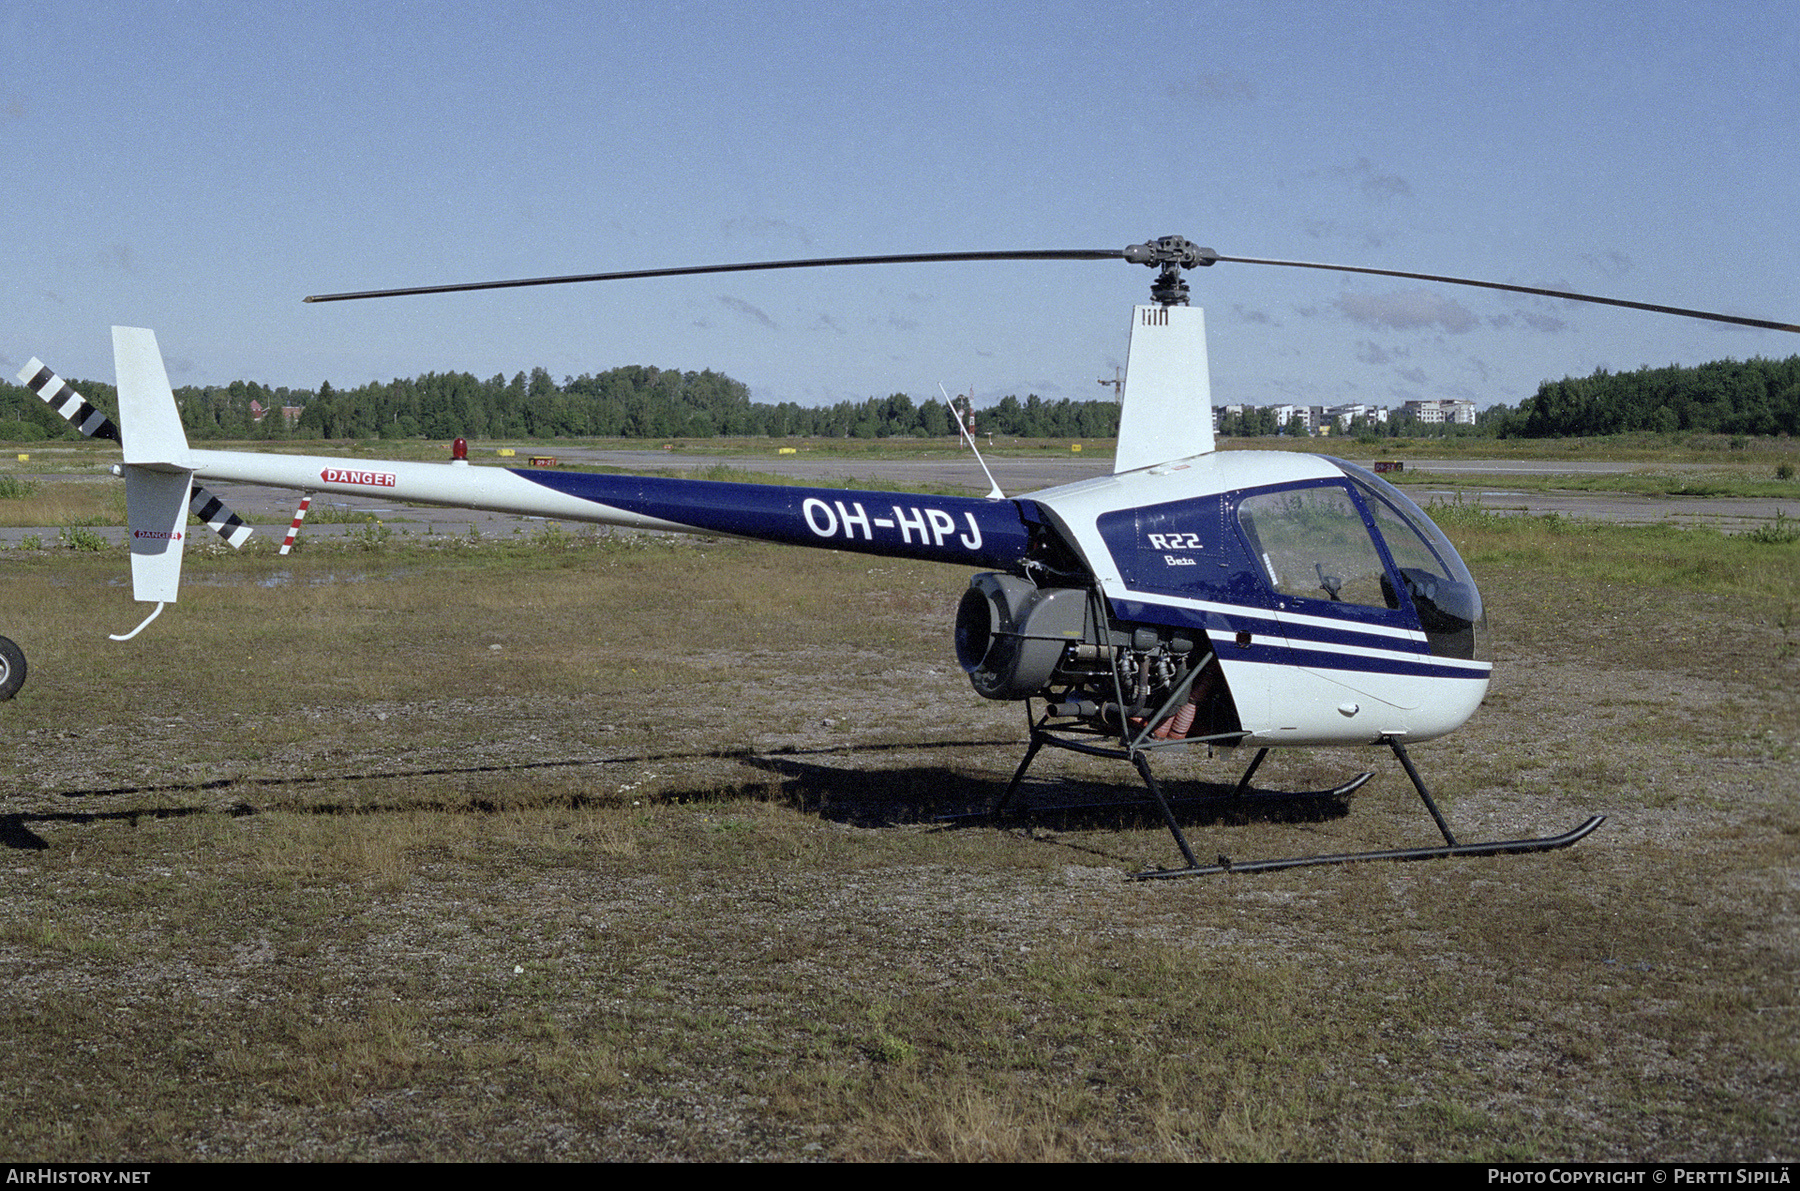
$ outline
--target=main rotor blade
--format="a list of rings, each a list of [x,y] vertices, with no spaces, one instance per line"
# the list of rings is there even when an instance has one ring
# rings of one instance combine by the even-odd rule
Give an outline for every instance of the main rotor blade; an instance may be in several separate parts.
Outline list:
[[[307,303],[529,287],[587,282],[853,265],[1002,261],[1081,261],[1123,259],[1163,269],[1166,281],[1180,269],[1223,262],[1280,266],[1389,277],[1496,290],[1660,313],[1755,328],[1800,333],[1800,325],[1770,320],[1544,288],[1425,273],[1305,261],[1223,256],[1174,236],[1121,249],[1023,250],[898,254],[719,264],[385,289],[307,296]]]
[[[1218,262],[1272,265],[1382,276],[1491,289],[1648,311],[1758,328],[1800,333],[1800,325],[1657,304],[1646,303],[1566,291],[1439,275],[1333,264],[1283,260],[1216,256]]]
[[[308,303],[541,286],[582,282],[850,265],[1028,260],[1098,260],[1123,258],[1123,249],[1070,249],[1066,250],[1024,250],[907,254],[807,259],[696,266],[465,283],[315,295],[303,299]]]

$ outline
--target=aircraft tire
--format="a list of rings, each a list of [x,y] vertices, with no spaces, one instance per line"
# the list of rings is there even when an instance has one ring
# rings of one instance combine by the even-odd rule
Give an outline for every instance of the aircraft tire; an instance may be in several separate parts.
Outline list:
[[[23,685],[27,674],[27,667],[24,655],[18,646],[8,638],[0,637],[0,701],[11,699]]]

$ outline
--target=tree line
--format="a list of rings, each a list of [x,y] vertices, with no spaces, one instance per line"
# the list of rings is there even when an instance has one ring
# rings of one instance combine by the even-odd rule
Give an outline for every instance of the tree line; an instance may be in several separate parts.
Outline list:
[[[1800,354],[1783,359],[1723,360],[1692,367],[1670,366],[1615,373],[1600,368],[1587,377],[1547,381],[1503,422],[1505,433],[1522,437],[1596,436],[1636,431],[1755,435],[1800,434]]]
[[[935,397],[918,403],[905,393],[819,407],[753,402],[745,384],[714,371],[687,372],[634,365],[556,382],[543,368],[482,380],[468,373],[435,373],[341,390],[325,382],[316,391],[275,388],[241,380],[222,386],[183,386],[175,391],[187,435],[194,441],[233,439],[513,438],[542,440],[563,437],[698,438],[718,436],[821,437],[938,437],[956,433],[950,408]],[[1800,354],[1786,359],[1724,360],[1692,367],[1671,366],[1548,381],[1516,408],[1499,403],[1480,411],[1475,427],[1421,424],[1402,417],[1349,428],[1359,436],[1458,434],[1503,437],[1571,437],[1642,431],[1751,435],[1800,434]],[[1118,406],[1113,400],[1047,401],[1032,393],[1022,400],[1010,395],[975,413],[976,433],[1037,438],[1110,438],[1118,432]],[[0,384],[0,440],[29,442],[77,434],[22,385]],[[1222,435],[1282,434],[1270,408],[1226,415]],[[116,392],[108,383],[72,382],[93,405],[116,417]],[[298,410],[291,424],[283,409]]]
[[[564,437],[698,438],[718,436],[939,437],[957,433],[950,407],[935,398],[916,403],[905,393],[820,407],[753,402],[746,385],[723,374],[627,366],[555,382],[544,368],[481,380],[468,373],[438,373],[341,389],[326,382],[315,391],[275,388],[240,380],[224,386],[184,386],[174,391],[189,440],[426,438],[549,439]],[[1113,437],[1118,429],[1118,407],[1113,401],[1046,401],[1035,395],[1006,397],[975,415],[977,432],[1022,437]],[[72,436],[76,433],[22,386],[0,384],[0,440],[29,441]],[[70,382],[91,403],[116,418],[116,389],[101,382]],[[283,409],[298,411],[290,422]]]

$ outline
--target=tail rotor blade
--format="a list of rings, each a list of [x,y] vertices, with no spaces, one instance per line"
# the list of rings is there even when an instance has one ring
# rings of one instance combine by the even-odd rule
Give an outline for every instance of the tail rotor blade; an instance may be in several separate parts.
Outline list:
[[[34,356],[16,378],[85,436],[123,442],[117,426]]]
[[[240,547],[251,535],[254,530],[214,494],[199,484],[194,484],[190,501],[190,510],[194,516],[214,530],[224,541],[235,549]]]

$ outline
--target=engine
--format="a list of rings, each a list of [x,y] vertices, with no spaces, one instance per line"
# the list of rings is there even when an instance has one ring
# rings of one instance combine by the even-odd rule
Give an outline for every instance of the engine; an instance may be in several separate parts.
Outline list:
[[[1099,623],[1096,599],[1084,588],[1042,587],[1011,574],[987,573],[975,575],[957,610],[955,633],[957,657],[977,693],[994,700],[1021,700],[1041,695],[1050,700],[1049,714],[1114,723],[1156,712],[1195,665],[1204,665],[1211,656],[1182,631],[1155,626]]]
[[[1076,650],[1090,638],[1088,592],[1078,588],[1040,587],[1027,580],[1001,573],[982,573],[975,575],[957,610],[955,637],[957,657],[977,693],[992,699],[1023,699],[1037,694],[1054,681],[1069,652]]]

